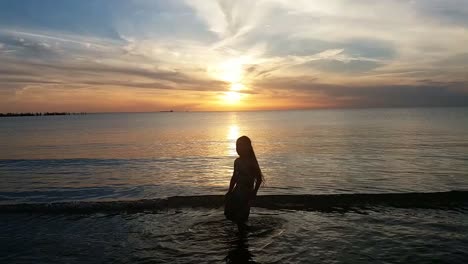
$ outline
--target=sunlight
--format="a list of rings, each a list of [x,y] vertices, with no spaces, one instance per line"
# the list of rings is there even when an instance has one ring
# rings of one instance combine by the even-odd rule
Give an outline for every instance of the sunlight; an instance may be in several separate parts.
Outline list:
[[[237,139],[239,136],[239,126],[235,125],[231,125],[229,128],[228,135],[227,133],[227,138],[230,140],[237,140]]]
[[[231,104],[235,104],[239,102],[242,97],[241,93],[234,91],[224,92],[224,96],[223,98],[226,103]]]
[[[216,78],[224,81],[228,83],[228,91],[224,92],[220,98],[220,101],[225,104],[235,105],[239,103],[247,94],[242,93],[243,90],[247,90],[246,86],[243,84],[245,76],[244,75],[245,72],[244,65],[247,65],[252,62],[252,58],[249,56],[241,56],[236,58],[232,58],[227,60],[213,68],[209,68],[208,71]]]
[[[244,89],[246,87],[241,83],[232,83],[230,87],[230,90],[233,91],[239,91]]]
[[[222,80],[232,83],[237,83],[241,81],[242,81],[243,75],[243,66],[246,62],[246,58],[240,57],[242,58],[231,59],[227,61],[220,65],[220,76]]]
[[[237,83],[232,83],[230,86],[230,91],[224,93],[223,99],[224,101],[225,102],[229,104],[236,104],[240,102],[241,100],[245,95],[239,92],[240,91],[244,89],[245,89],[245,87],[242,83],[236,82]]]
[[[235,142],[240,135],[240,130],[238,125],[234,124],[232,125],[230,125],[228,131],[227,136],[228,142],[227,153],[229,156],[233,156],[237,155]]]

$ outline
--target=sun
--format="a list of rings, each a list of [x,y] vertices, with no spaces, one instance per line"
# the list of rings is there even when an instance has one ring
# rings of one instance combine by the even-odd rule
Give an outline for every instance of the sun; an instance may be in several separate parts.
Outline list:
[[[238,92],[234,91],[224,92],[224,96],[223,98],[226,103],[233,104],[239,103],[242,97],[242,95]]]
[[[229,85],[228,90],[222,94],[220,99],[223,103],[227,104],[236,105],[240,103],[247,95],[245,91],[250,90],[244,84],[246,83],[245,72],[244,66],[249,64],[251,62],[252,58],[248,56],[242,56],[237,58],[232,58],[225,61],[212,69],[208,69],[216,78],[221,80],[225,82]]]
[[[232,82],[230,85],[229,91],[225,92],[223,98],[226,103],[231,104],[238,104],[244,96],[240,91],[245,89],[245,87],[242,83],[238,82]]]
[[[244,89],[245,88],[243,84],[241,83],[235,82],[237,83],[231,83],[230,88],[231,91],[239,91]]]
[[[249,64],[251,60],[251,58],[247,56],[242,56],[237,58],[232,58],[223,62],[216,68],[219,68],[215,71],[220,78],[225,81],[231,83],[236,83],[241,82],[244,76],[244,65]]]

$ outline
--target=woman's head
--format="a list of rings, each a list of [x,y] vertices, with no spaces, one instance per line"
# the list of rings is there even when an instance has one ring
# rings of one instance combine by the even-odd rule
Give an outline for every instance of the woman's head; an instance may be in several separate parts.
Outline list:
[[[251,140],[246,136],[242,136],[238,138],[236,142],[236,150],[239,156],[242,157],[251,157],[254,152],[252,147]]]
[[[264,182],[264,178],[259,165],[254,151],[252,146],[251,141],[247,136],[242,136],[237,139],[236,144],[236,150],[241,159],[246,159],[257,176],[255,176],[260,178],[262,182]]]

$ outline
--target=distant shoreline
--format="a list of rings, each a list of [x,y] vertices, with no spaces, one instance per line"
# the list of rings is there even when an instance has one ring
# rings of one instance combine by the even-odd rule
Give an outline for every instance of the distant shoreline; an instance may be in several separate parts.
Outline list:
[[[0,113],[0,117],[16,117],[35,116],[54,116],[73,115],[85,115],[88,113],[82,112],[77,113],[65,112],[28,112],[24,113]]]
[[[446,108],[450,109],[457,108],[468,108],[468,105],[464,106],[432,106],[398,107],[365,107],[321,108],[308,108],[286,109],[271,109],[249,110],[207,110],[171,110],[145,111],[139,112],[141,111],[128,112],[124,111],[94,112],[78,112],[74,113],[70,112],[39,112],[38,115],[34,112],[16,113],[0,113],[0,117],[27,116],[36,116],[59,115],[83,115],[106,114],[141,114],[164,113],[228,113],[233,112],[237,113],[250,112],[273,112],[284,111],[288,112],[305,111],[335,111],[350,110],[354,111],[367,110],[382,110],[405,109],[435,109]]]

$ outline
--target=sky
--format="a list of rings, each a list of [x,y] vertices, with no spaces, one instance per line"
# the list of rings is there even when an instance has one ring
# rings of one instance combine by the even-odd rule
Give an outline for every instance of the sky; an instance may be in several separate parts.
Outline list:
[[[324,1],[302,0],[217,0],[40,0],[0,0],[0,112],[60,111],[79,112],[139,112],[169,110],[182,111],[215,111],[335,108],[457,106],[468,106],[468,0],[330,0]]]

